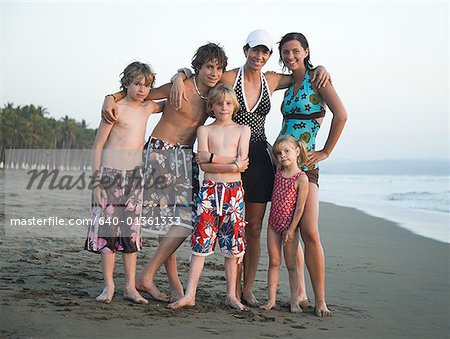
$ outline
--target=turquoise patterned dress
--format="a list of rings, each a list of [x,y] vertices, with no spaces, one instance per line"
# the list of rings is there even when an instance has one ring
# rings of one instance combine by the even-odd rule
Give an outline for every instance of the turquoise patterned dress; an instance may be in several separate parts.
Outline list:
[[[315,151],[317,133],[320,128],[320,123],[316,120],[325,116],[325,109],[322,103],[317,97],[312,87],[309,72],[307,71],[303,81],[297,93],[294,93],[294,79],[291,83],[289,87],[285,92],[283,101],[281,107],[281,111],[283,115],[283,122],[281,131],[279,136],[290,135],[305,143],[309,152]],[[315,164],[308,167],[304,166],[302,168],[303,171],[312,170],[319,166]]]

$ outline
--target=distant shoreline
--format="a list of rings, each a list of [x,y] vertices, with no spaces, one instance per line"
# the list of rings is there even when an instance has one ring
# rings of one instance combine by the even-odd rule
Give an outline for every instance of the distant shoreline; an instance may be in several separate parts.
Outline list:
[[[450,175],[449,162],[444,160],[375,160],[373,161],[326,161],[321,164],[321,174],[337,174],[386,175],[422,175],[445,176]]]

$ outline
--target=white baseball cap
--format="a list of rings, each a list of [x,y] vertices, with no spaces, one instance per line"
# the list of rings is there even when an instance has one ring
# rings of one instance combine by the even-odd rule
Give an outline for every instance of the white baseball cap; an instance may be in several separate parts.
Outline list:
[[[260,29],[259,29],[250,33],[247,38],[246,43],[247,44],[252,48],[253,48],[260,45],[267,47],[271,52],[273,48],[273,40],[270,34],[264,30]]]

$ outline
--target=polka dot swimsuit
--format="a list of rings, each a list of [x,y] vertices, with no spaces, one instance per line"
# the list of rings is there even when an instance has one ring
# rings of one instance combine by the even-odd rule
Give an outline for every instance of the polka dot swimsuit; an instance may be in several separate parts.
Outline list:
[[[243,81],[244,77],[244,70],[242,66],[238,72],[235,83],[233,87],[237,96],[240,105],[240,109],[233,119],[237,124],[250,126],[251,134],[250,142],[265,141],[267,140],[264,128],[266,117],[270,110],[271,106],[269,87],[263,74],[261,72],[261,78],[262,88],[260,98],[252,110],[249,110],[247,104],[245,97]]]
[[[306,174],[301,171],[289,178],[282,177],[281,166],[276,172],[274,186],[272,196],[272,201],[269,218],[269,224],[277,233],[281,234],[290,227],[295,211],[298,192],[295,187],[295,183],[299,176]]]

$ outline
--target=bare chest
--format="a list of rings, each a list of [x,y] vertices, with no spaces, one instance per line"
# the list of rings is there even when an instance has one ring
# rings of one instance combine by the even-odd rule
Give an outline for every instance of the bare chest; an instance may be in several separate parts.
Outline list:
[[[245,100],[246,108],[248,111],[252,111],[256,105],[257,105],[262,94],[262,89],[261,82],[257,82],[244,81],[243,86],[243,95]]]
[[[227,126],[215,126],[208,132],[208,145],[211,152],[215,152],[221,154],[225,156],[235,156],[236,154],[240,139],[240,135],[236,128]]]

